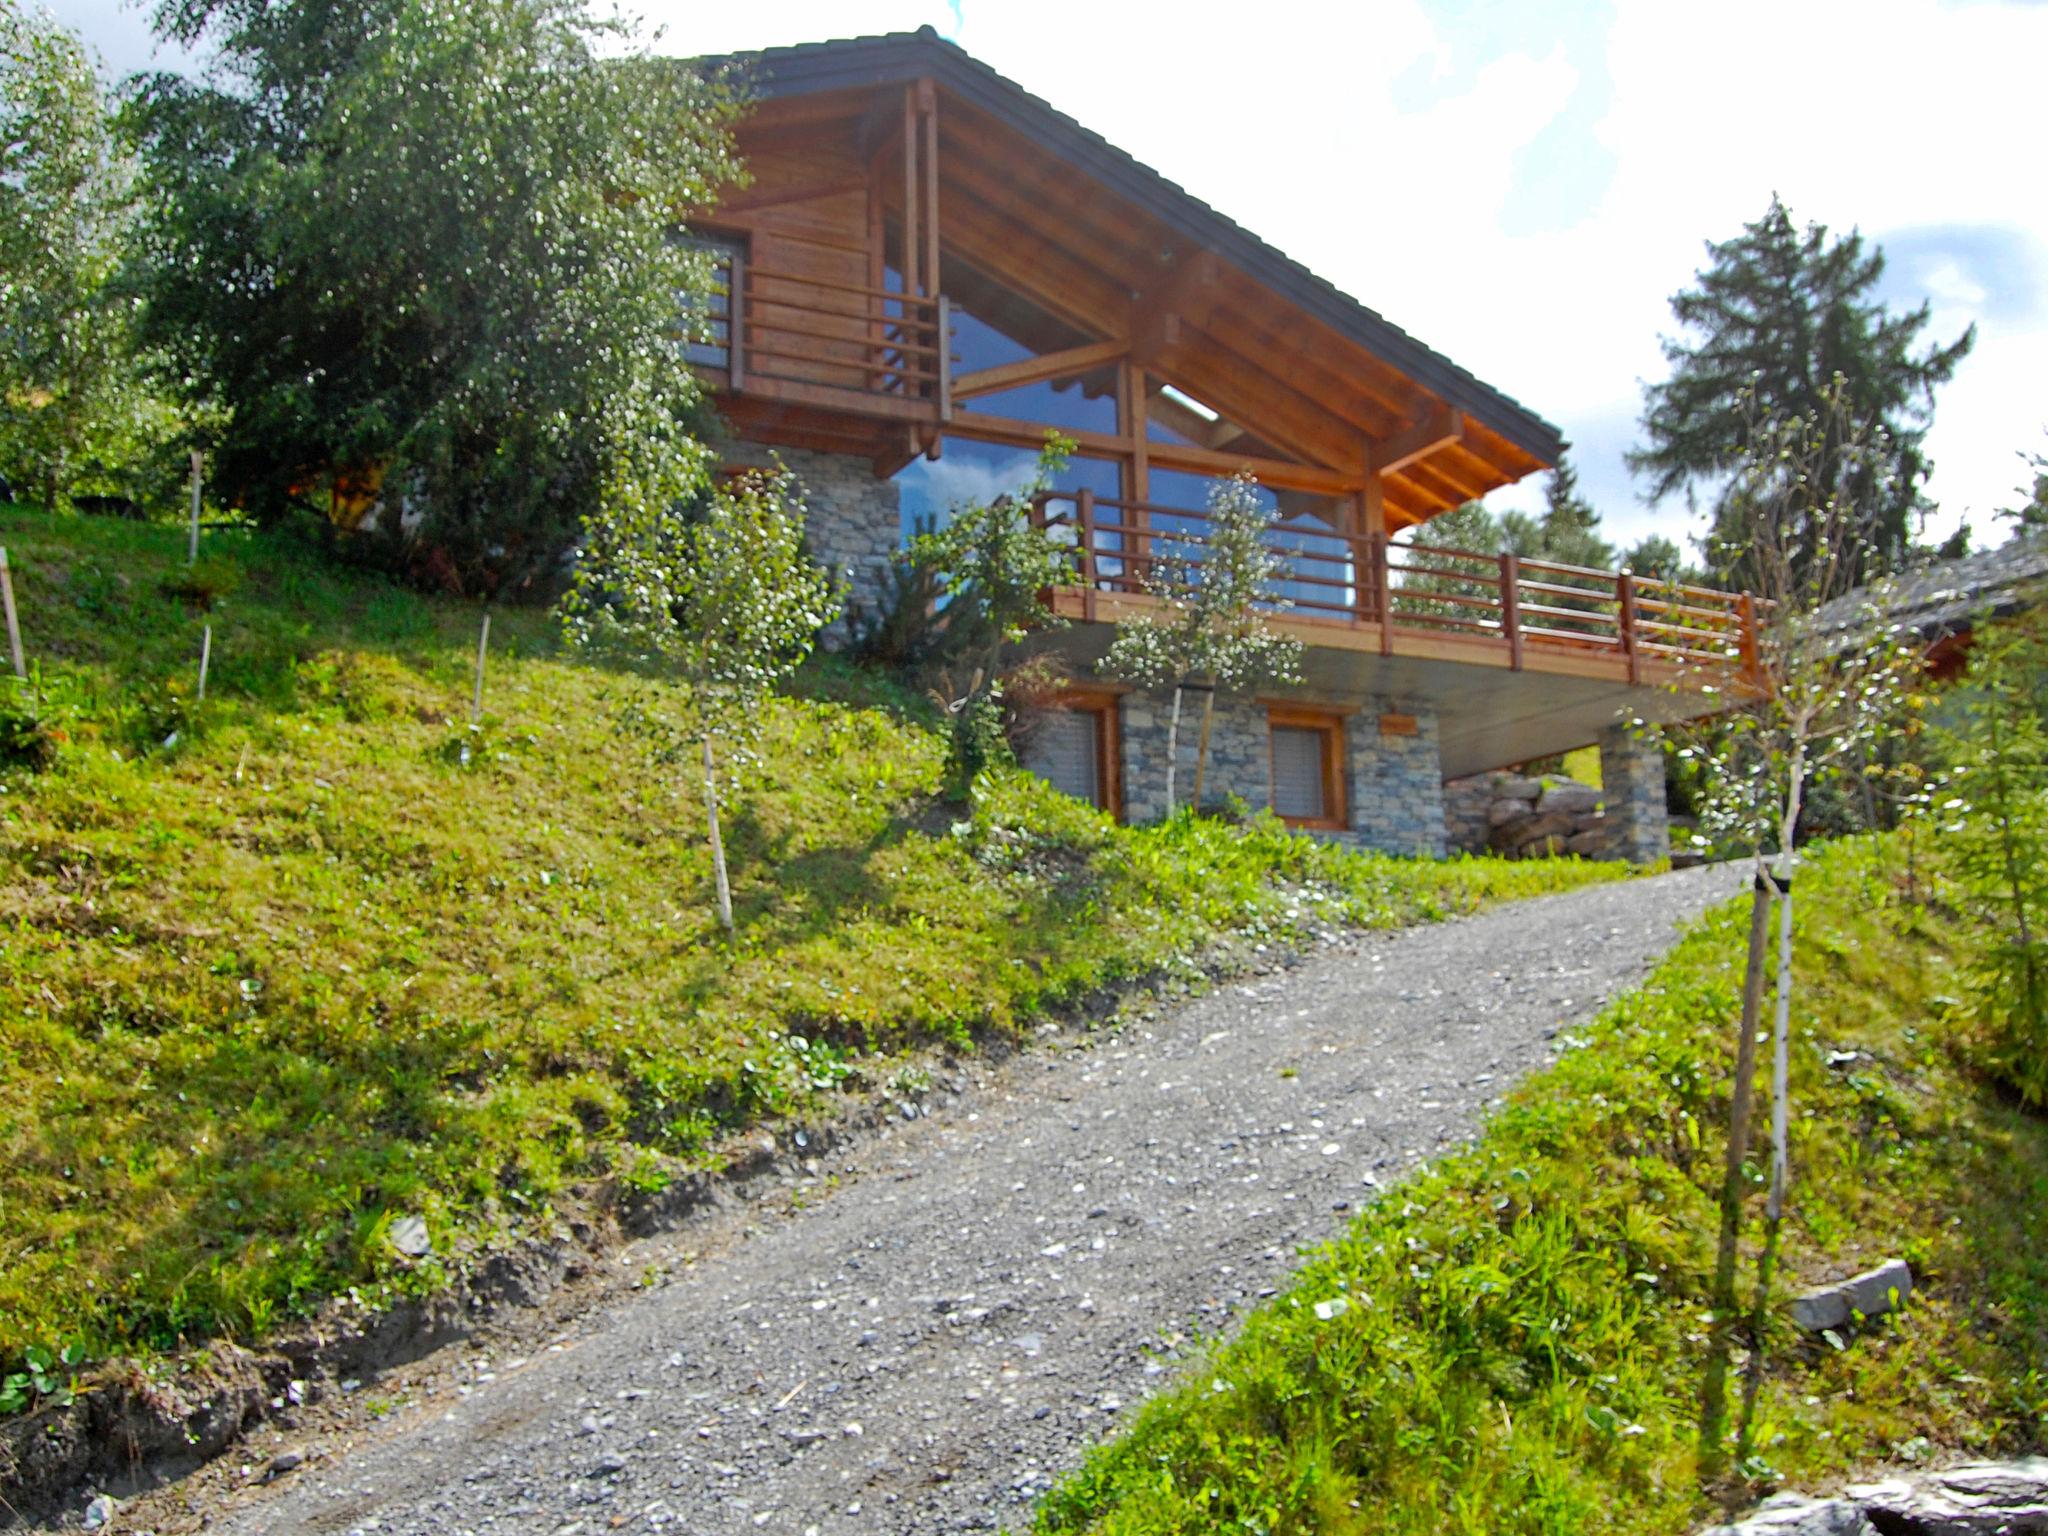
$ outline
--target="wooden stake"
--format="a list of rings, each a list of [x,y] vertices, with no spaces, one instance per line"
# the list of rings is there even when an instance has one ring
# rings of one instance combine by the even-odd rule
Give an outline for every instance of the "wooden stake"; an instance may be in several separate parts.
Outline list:
[[[196,702],[203,703],[205,699],[210,658],[211,640],[211,627],[208,623],[203,629],[202,650],[200,661]]]
[[[490,615],[487,609],[483,614],[476,658],[472,704],[470,722],[473,727],[479,724],[484,681],[485,663],[490,627]]]
[[[9,564],[5,548],[0,546],[0,604],[4,604],[4,614],[13,668],[16,676],[25,680],[27,676]]]
[[[188,555],[188,566],[195,565],[197,561],[202,497],[203,455],[201,450],[193,449],[190,454],[191,474],[191,504]]]

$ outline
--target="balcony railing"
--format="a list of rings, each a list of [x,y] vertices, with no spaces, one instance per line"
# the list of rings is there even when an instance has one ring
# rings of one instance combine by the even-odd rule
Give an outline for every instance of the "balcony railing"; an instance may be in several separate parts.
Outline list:
[[[1271,597],[1288,621],[1372,633],[1382,654],[1416,651],[1408,639],[1429,637],[1496,649],[1508,666],[1520,670],[1531,656],[1607,657],[1632,682],[1644,682],[1650,668],[1711,666],[1753,680],[1757,669],[1756,604],[1744,594],[1506,554],[1495,555],[1342,531],[1318,521],[1297,519],[1273,524],[1265,545],[1280,562]],[[1211,520],[1205,512],[1106,498],[1082,491],[1041,495],[1033,512],[1040,525],[1071,530],[1075,581],[1084,617],[1094,617],[1098,593],[1142,600],[1199,581]]]
[[[950,319],[947,300],[785,273],[755,266],[734,252],[716,263],[724,291],[710,316],[712,335],[689,345],[690,361],[724,376],[730,390],[942,424],[951,419]]]

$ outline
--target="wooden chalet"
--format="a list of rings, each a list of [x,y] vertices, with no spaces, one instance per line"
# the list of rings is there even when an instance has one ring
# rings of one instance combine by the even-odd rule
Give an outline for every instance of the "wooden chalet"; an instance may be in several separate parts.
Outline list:
[[[965,498],[1024,486],[1049,428],[1078,450],[1038,513],[1074,543],[1074,579],[1048,598],[1074,624],[1053,639],[1088,683],[1034,740],[1028,756],[1061,785],[1132,817],[1163,808],[1164,701],[1106,686],[1092,672],[1117,618],[1152,603],[1144,578],[1167,554],[1199,554],[1212,487],[1249,471],[1269,505],[1285,569],[1275,621],[1309,644],[1304,684],[1263,698],[1218,700],[1210,784],[1304,825],[1398,851],[1442,851],[1442,781],[1602,740],[1624,780],[1645,751],[1614,728],[1622,717],[1670,718],[1712,706],[1690,678],[1743,668],[1752,625],[1744,600],[1704,589],[1639,586],[1627,575],[1418,547],[1405,536],[1429,518],[1555,463],[1559,431],[1055,109],[928,30],[773,50],[733,59],[757,98],[739,136],[751,177],[693,231],[725,271],[711,339],[691,345],[690,358],[717,389],[735,463],[779,455],[808,490],[816,552],[850,576],[855,601],[871,608],[903,535]],[[1661,852],[1660,826],[1622,835],[1623,851]]]

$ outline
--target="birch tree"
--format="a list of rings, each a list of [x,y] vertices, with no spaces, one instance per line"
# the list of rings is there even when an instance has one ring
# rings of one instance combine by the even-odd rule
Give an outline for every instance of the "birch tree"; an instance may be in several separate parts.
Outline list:
[[[1272,629],[1267,617],[1290,606],[1273,592],[1284,562],[1267,542],[1272,522],[1249,475],[1239,475],[1213,489],[1206,532],[1198,537],[1152,534],[1155,552],[1145,570],[1144,589],[1159,602],[1159,614],[1136,613],[1125,619],[1099,667],[1104,673],[1146,688],[1173,687],[1167,746],[1166,812],[1175,813],[1179,733],[1184,694],[1191,685],[1205,689],[1192,803],[1200,809],[1216,689],[1243,690],[1263,684],[1297,682],[1304,646]]]
[[[1856,585],[1872,558],[1865,545],[1879,525],[1872,504],[1887,505],[1896,491],[1887,478],[1896,459],[1882,429],[1857,423],[1839,375],[1811,414],[1783,416],[1751,393],[1738,402],[1745,450],[1719,507],[1722,536],[1741,542],[1758,614],[1752,678],[1730,710],[1692,730],[1682,751],[1702,769],[1701,830],[1717,843],[1745,848],[1777,910],[1770,1051],[1770,1167],[1765,1246],[1756,1281],[1751,1332],[1761,1332],[1790,1185],[1790,1026],[1795,985],[1793,860],[1809,790],[1818,778],[1838,772],[1899,717],[1920,659],[1917,647],[1886,615],[1886,587]],[[1728,1162],[1738,1170],[1747,1154],[1745,1107],[1752,1096],[1753,1040],[1739,1041]],[[1725,1183],[1720,1265],[1731,1279],[1740,1224],[1741,1180]],[[1721,1433],[1711,1367],[1703,1424],[1703,1463],[1718,1465]],[[1749,963],[1752,978],[1766,970],[1767,924],[1752,922]],[[1746,1431],[1762,1358],[1753,1336],[1744,1421]],[[1750,986],[1743,1029],[1756,1029],[1756,987]],[[1734,1292],[1730,1283],[1716,1302],[1727,1312]]]
[[[731,890],[720,820],[720,760],[742,760],[758,734],[766,697],[807,657],[840,597],[833,583],[804,547],[804,511],[786,475],[751,473],[713,492],[701,513],[683,517],[665,500],[625,491],[606,498],[604,511],[587,516],[574,580],[561,605],[569,643],[673,677],[688,685],[683,735],[691,739],[700,761],[719,922],[729,936],[734,930]]]

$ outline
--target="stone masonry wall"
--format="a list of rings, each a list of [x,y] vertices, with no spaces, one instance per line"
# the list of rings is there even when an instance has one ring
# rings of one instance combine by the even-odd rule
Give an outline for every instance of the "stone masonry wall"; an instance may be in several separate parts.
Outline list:
[[[901,541],[899,489],[892,481],[876,477],[870,459],[791,448],[773,448],[749,441],[728,439],[718,445],[726,464],[769,466],[778,459],[802,486],[807,510],[807,537],[813,556],[846,584],[850,602],[872,614],[886,591],[887,571]],[[844,641],[846,626],[842,618],[826,630],[827,645]]]
[[[1384,701],[1370,701],[1345,721],[1345,788],[1349,830],[1317,834],[1360,847],[1407,855],[1441,856],[1445,848],[1436,724],[1433,716],[1419,715],[1414,736],[1381,736],[1378,717],[1399,707]],[[1272,795],[1268,711],[1250,698],[1217,696],[1203,799],[1212,806],[1235,794],[1255,809],[1269,808]],[[1169,691],[1127,694],[1119,703],[1124,812],[1132,822],[1158,818],[1165,813],[1166,746],[1173,695]],[[1183,805],[1191,798],[1203,695],[1191,689],[1183,698],[1175,794]]]
[[[1446,852],[1443,783],[1436,717],[1394,700],[1368,700],[1367,706],[1346,720],[1347,807],[1353,831],[1352,842],[1381,852],[1439,858]],[[1402,714],[1416,721],[1413,735],[1382,734],[1381,715]]]
[[[1615,725],[1602,733],[1599,745],[1606,814],[1613,828],[1614,855],[1634,863],[1650,863],[1670,854],[1670,830],[1663,756],[1655,734]]]

